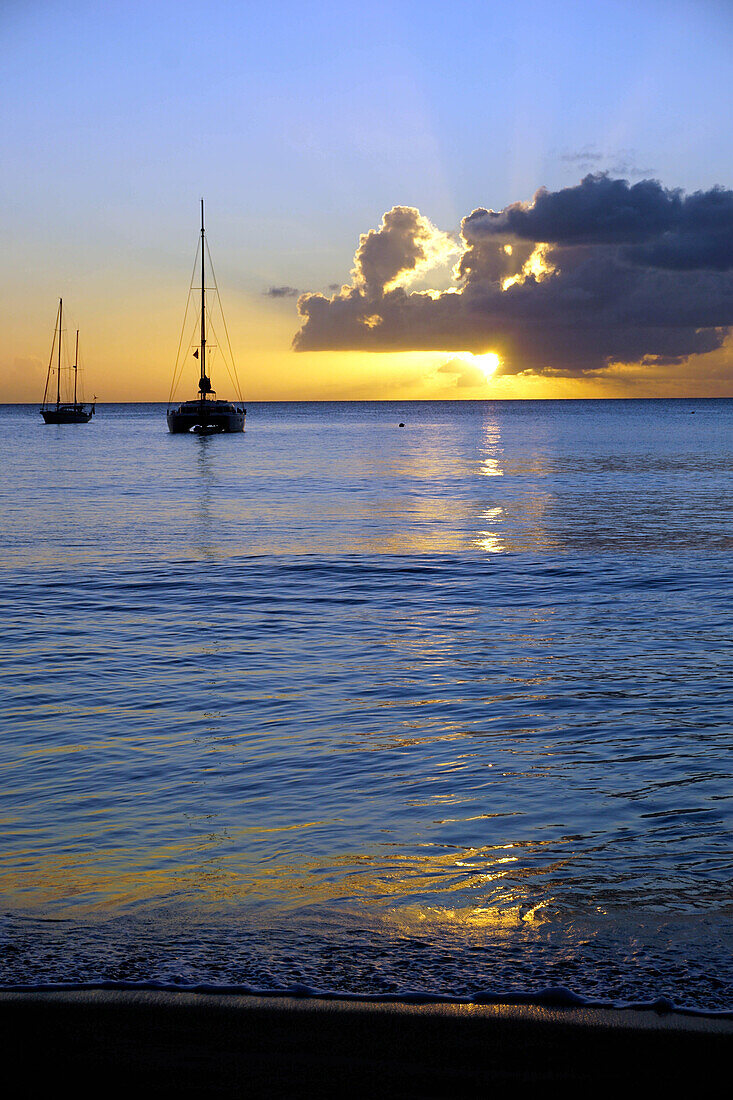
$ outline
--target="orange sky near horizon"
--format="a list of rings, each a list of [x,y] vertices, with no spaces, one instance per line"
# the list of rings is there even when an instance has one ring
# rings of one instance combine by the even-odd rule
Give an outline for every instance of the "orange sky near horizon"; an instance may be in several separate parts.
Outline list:
[[[691,358],[681,366],[616,365],[600,373],[577,378],[498,373],[476,384],[470,384],[482,371],[469,369],[462,385],[459,376],[440,369],[459,357],[470,367],[472,356],[458,352],[294,352],[290,344],[298,326],[294,301],[247,300],[233,309],[222,289],[243,400],[248,401],[308,400],[468,400],[592,398],[731,397],[733,349],[730,339],[716,352]],[[168,401],[185,294],[162,296],[161,311],[154,310],[148,299],[138,315],[136,302],[127,316],[101,310],[81,319],[75,302],[70,305],[69,330],[79,324],[85,397],[97,394],[99,402]],[[41,401],[50,351],[57,302],[51,300],[47,316],[11,326],[0,362],[0,403],[33,403]],[[196,394],[197,362],[192,358],[175,395],[180,399]],[[215,359],[212,378],[221,397],[233,397],[228,377],[217,376]]]
[[[385,2],[309,10],[291,0],[271,5],[130,0],[126,5],[27,3],[6,5],[0,23],[6,93],[0,106],[4,161],[0,182],[4,260],[0,273],[0,402],[34,404],[42,399],[60,294],[70,338],[79,326],[85,395],[103,403],[168,400],[198,230],[200,196],[206,197],[207,229],[244,401],[704,397],[733,396],[733,341],[679,365],[619,365],[585,376],[483,373],[460,347],[431,351],[298,351],[291,346],[300,326],[296,294],[329,295],[352,279],[355,251],[391,208],[414,208],[435,228],[435,241],[460,246],[459,227],[474,212],[530,202],[540,187],[554,193],[588,176],[661,181],[672,193],[730,195],[730,156],[733,116],[728,107],[733,19],[726,5],[626,4],[619,0],[568,0],[565,19],[550,0],[520,0],[491,9],[475,0],[460,6]],[[709,290],[700,293],[701,332],[722,332],[730,319],[729,269],[720,270],[720,310],[706,320]],[[430,251],[429,288],[448,288],[459,250]],[[176,396],[194,397],[198,383],[194,359]],[[235,396],[214,363],[212,381],[223,399]],[[638,344],[617,343],[612,354],[639,355]],[[400,286],[421,288],[404,269]],[[309,317],[310,348],[320,346]],[[682,326],[695,335],[697,313]],[[643,307],[640,323],[654,327]]]

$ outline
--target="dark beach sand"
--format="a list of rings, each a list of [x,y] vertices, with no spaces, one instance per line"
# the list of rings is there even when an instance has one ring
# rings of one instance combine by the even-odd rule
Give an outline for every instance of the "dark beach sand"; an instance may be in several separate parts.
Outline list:
[[[533,1006],[411,1005],[157,992],[0,993],[0,1022],[4,1072],[20,1067],[26,1085],[11,1089],[14,1096],[52,1095],[69,1085],[74,1096],[247,1096],[264,1097],[489,1095],[488,1086],[571,1084],[592,1087],[596,1095],[617,1088],[694,1086],[703,1093],[721,1071],[726,1073],[733,1050],[733,1021],[648,1012],[595,1009],[550,1009]]]

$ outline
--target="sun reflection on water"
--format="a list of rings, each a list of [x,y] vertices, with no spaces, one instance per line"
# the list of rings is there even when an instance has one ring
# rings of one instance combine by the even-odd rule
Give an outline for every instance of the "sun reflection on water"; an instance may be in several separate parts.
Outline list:
[[[505,549],[504,544],[498,532],[493,530],[485,530],[477,532],[476,545],[482,550],[488,553],[502,553]],[[503,508],[499,506],[485,510],[482,517],[484,522],[493,526],[501,522],[503,515]]]
[[[481,461],[480,472],[482,476],[489,477],[503,476],[504,471],[500,464],[500,460],[504,450],[501,445],[501,433],[498,421],[488,416],[483,426],[483,437],[481,445]]]
[[[390,910],[383,915],[385,925],[396,927],[403,935],[432,936],[438,939],[453,936],[479,936],[489,930],[494,934],[514,934],[520,927],[529,925],[538,926],[551,920],[550,907],[554,899],[550,898],[531,904],[511,904],[488,906],[443,907],[434,905],[414,905]]]

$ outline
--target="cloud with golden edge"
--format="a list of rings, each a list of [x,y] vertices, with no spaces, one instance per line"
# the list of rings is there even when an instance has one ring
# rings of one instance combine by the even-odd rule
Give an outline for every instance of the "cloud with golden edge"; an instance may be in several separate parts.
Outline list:
[[[636,363],[653,370],[721,349],[733,323],[733,191],[720,187],[689,194],[665,188],[657,180],[628,181],[599,173],[554,193],[541,188],[530,202],[515,202],[498,211],[480,207],[463,219],[459,244],[412,207],[395,207],[385,214],[379,227],[360,236],[350,283],[331,296],[306,292],[297,301],[302,324],[293,344],[300,351],[441,351],[452,357],[443,366],[466,388],[491,374],[458,354],[495,355],[493,376],[527,373],[569,377],[608,371],[614,364]],[[413,288],[430,271],[446,270],[454,260],[453,285],[444,290]]]
[[[461,251],[457,243],[449,234],[438,229],[415,208],[398,206],[385,213],[379,228],[362,235],[354,259],[351,287],[356,289],[368,300],[373,300],[400,287],[405,287],[436,267],[444,266]]]

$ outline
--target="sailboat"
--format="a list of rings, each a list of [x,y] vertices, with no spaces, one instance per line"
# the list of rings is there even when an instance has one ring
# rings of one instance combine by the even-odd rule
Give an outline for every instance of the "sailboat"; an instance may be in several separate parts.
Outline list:
[[[211,332],[207,333],[207,318],[210,330],[213,326],[213,320],[206,296],[206,268],[205,259],[208,252],[204,224],[204,203],[201,199],[200,260],[200,325],[196,325],[198,338],[192,356],[198,360],[199,370],[198,397],[172,407],[173,394],[182,371],[181,356],[189,307],[194,290],[199,290],[193,286],[197,265],[194,261],[194,269],[185,316],[167,414],[168,429],[172,434],[191,431],[199,434],[243,432],[246,413],[239,394],[239,403],[234,403],[217,399],[207,366],[207,354],[219,348],[227,364],[232,380],[238,392],[236,372],[223,314],[221,320],[226,343],[211,338]],[[210,255],[209,264],[215,297],[221,307]]]
[[[62,366],[63,302],[60,298],[58,311],[42,404],[39,410],[46,424],[76,424],[87,423],[95,413],[96,397],[91,404],[78,400],[78,368],[79,330],[77,330],[74,363],[71,368]],[[66,371],[73,371],[73,400],[62,401],[61,375]],[[49,400],[49,388],[54,388],[50,385],[56,351],[56,401]]]

